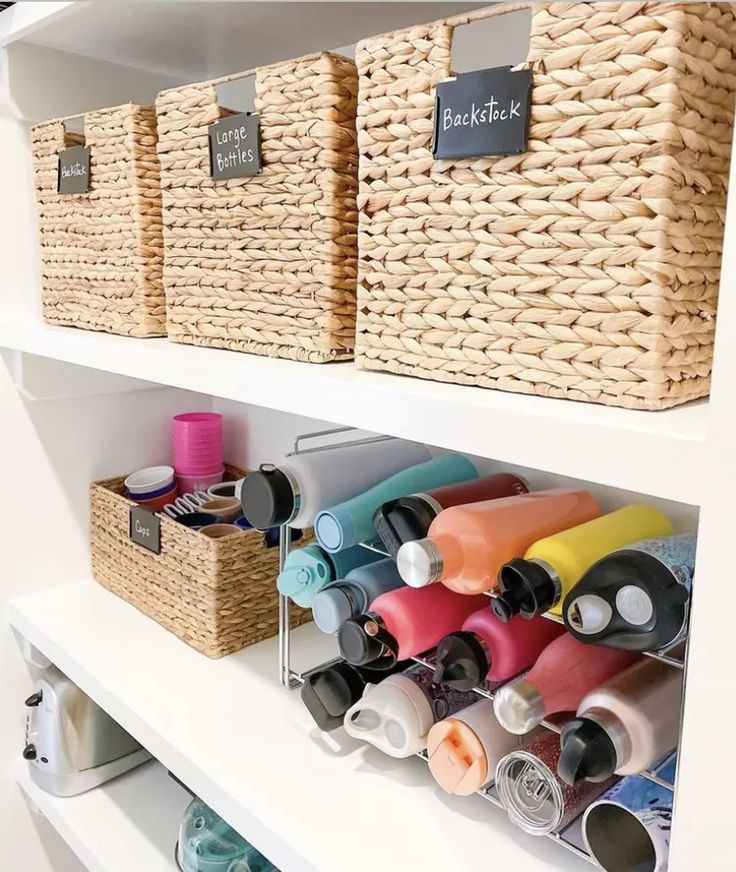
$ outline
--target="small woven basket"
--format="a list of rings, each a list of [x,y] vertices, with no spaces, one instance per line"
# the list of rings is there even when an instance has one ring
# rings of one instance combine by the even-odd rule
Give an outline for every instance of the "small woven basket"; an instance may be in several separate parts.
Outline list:
[[[449,77],[453,30],[474,20],[528,8],[528,4],[494,7],[363,41],[355,52],[359,71],[360,224],[357,357],[360,367],[433,379],[643,409],[660,409],[706,395],[709,390],[736,84],[735,21],[731,3],[580,2],[531,4],[531,45],[526,66],[534,71],[527,152],[511,156],[434,161],[431,155],[435,86]]]
[[[93,576],[103,586],[127,601],[187,643],[209,657],[219,658],[278,633],[278,594],[276,586],[279,558],[279,548],[266,548],[263,543],[263,533],[247,531],[218,539],[211,539],[161,515],[160,528],[161,551],[158,555],[132,542],[129,537],[129,511],[136,504],[124,496],[123,477],[93,483],[91,490],[91,543]],[[292,608],[294,627],[310,619],[309,611]],[[229,466],[227,479],[242,478],[243,472]]]
[[[156,126],[154,109],[131,104],[87,113],[84,117],[84,137],[65,131],[65,118],[44,122],[31,128],[42,266],[42,302],[44,319],[50,323],[140,337],[165,335],[165,305],[162,281],[163,251],[159,173],[156,149]],[[87,193],[57,194],[58,156],[63,149],[85,143],[90,149],[90,189]]]
[[[157,101],[165,241],[164,283],[166,291],[169,338],[177,342],[217,347],[312,362],[324,362],[351,358],[354,346],[357,257],[357,150],[355,128],[357,75],[354,63],[334,54],[322,53],[216,80],[163,91]],[[208,126],[234,113],[218,106],[216,85],[249,76],[255,76],[255,107],[260,119],[262,169],[259,175],[215,181],[210,176]]]

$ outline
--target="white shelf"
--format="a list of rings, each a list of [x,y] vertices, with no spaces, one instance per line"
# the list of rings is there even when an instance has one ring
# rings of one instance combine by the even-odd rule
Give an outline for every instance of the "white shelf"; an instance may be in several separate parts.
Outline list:
[[[57,831],[90,872],[173,872],[176,868],[174,853],[180,819],[192,797],[172,780],[160,764],[152,761],[112,781],[79,796],[62,798],[46,793],[32,781],[26,764],[19,765],[17,781],[27,797]]]
[[[425,2],[420,6],[412,2],[374,2],[354,5],[349,15],[337,14],[333,2],[301,2],[292,4],[288,14],[289,26],[284,28],[283,9],[271,2],[141,3],[133,9],[126,3],[83,3],[21,2],[0,16],[0,45],[23,40],[50,48],[116,63],[180,76],[183,81],[230,73],[328,48],[348,46],[367,36],[431,20],[483,4],[479,2]]]
[[[698,505],[705,478],[693,458],[702,456],[707,426],[708,403],[700,402],[661,412],[641,412],[442,383],[359,370],[353,363],[306,364],[220,350],[178,345],[163,339],[135,339],[42,324],[0,323],[0,346],[131,377],[409,439],[428,441],[435,445],[659,497]]]
[[[9,623],[101,705],[164,764],[285,872],[375,872],[376,868],[430,872],[464,872],[489,865],[533,872],[583,872],[589,865],[544,839],[534,839],[513,827],[502,812],[479,798],[446,797],[434,784],[420,759],[396,761],[347,737],[343,730],[324,736],[314,725],[295,692],[285,691],[277,682],[277,644],[275,638],[218,661],[208,660],[89,579],[11,601]],[[301,667],[315,665],[330,654],[331,641],[309,624],[293,633],[293,646]],[[127,869],[150,869],[130,864]]]

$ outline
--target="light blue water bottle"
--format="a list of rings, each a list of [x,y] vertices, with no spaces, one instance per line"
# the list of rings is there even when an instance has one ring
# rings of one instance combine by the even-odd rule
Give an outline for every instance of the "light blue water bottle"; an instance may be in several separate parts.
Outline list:
[[[328,634],[336,633],[344,621],[366,612],[371,603],[381,594],[402,587],[404,583],[392,558],[385,558],[373,563],[353,569],[346,576],[327,585],[317,592],[312,602],[313,619],[320,630]]]
[[[334,553],[362,542],[374,540],[376,535],[373,519],[375,513],[383,503],[406,495],[480,477],[474,464],[462,454],[447,454],[408,468],[389,477],[368,490],[317,515],[314,527],[319,544],[328,552]]]
[[[328,554],[314,542],[288,553],[283,571],[278,575],[277,586],[280,593],[291,598],[297,605],[310,608],[314,595],[323,587],[339,578],[343,578],[357,567],[373,563],[382,559],[383,555],[360,546],[352,548],[333,554]]]

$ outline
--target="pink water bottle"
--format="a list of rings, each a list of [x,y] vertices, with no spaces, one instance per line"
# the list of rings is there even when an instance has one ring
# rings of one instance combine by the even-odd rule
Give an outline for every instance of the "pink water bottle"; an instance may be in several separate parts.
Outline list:
[[[337,636],[341,654],[347,661],[355,665],[371,664],[374,668],[389,667],[399,660],[403,660],[422,653],[434,647],[443,636],[460,629],[467,617],[488,602],[485,596],[459,594],[440,585],[417,589],[404,587],[379,595],[371,604],[369,612],[343,622]]]
[[[494,699],[494,710],[499,721],[510,733],[524,734],[540,724],[545,717],[556,712],[575,711],[583,697],[591,690],[637,661],[638,655],[632,652],[618,651],[595,646],[586,646],[565,632],[545,648],[530,671],[524,676],[509,683],[499,690]]]
[[[504,624],[495,614],[487,601],[485,607],[470,615],[463,624],[461,630],[445,636],[440,642],[437,649],[435,680],[461,690],[471,689],[485,679],[496,683],[512,678],[530,667],[545,648],[565,631],[562,626],[540,616],[527,620],[516,617]]]

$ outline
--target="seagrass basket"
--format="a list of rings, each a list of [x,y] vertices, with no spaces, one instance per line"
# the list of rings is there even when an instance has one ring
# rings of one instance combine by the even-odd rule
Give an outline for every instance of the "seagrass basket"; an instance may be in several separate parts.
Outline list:
[[[42,268],[42,306],[44,319],[50,323],[140,337],[165,335],[165,305],[162,281],[163,250],[159,174],[156,146],[156,125],[154,109],[130,104],[84,114],[84,136],[66,131],[64,118],[37,124],[31,130]],[[58,154],[67,147],[83,144],[90,148],[90,189],[87,193],[57,194]]]
[[[730,3],[576,3],[530,4],[531,40],[526,67],[533,70],[528,149],[512,156],[432,160],[434,86],[451,76],[450,59],[454,29],[474,20],[527,8],[527,4],[493,7],[362,41],[355,53],[360,77],[357,127],[360,156],[360,251],[356,356],[360,367],[444,381],[642,409],[661,409],[707,395],[709,390],[736,84],[734,13]]]
[[[129,509],[136,504],[124,496],[123,477],[97,482],[91,486],[91,547],[93,576],[103,586],[127,601],[194,648],[212,658],[219,658],[278,633],[278,547],[266,548],[260,531],[246,531],[218,539],[211,539],[162,515],[160,519],[160,554],[156,554],[131,541],[129,537]],[[302,624],[311,617],[309,611],[292,607],[293,625]],[[242,478],[242,471],[228,466],[228,479]]]
[[[352,358],[354,345],[357,259],[357,150],[355,130],[357,75],[354,63],[331,53],[321,53],[219,79],[163,91],[157,101],[165,241],[164,281],[166,293],[169,338],[176,342],[218,347],[315,363]],[[234,113],[218,105],[216,86],[248,76],[255,76],[255,108],[260,120],[262,170],[255,176],[217,180],[210,178],[208,126]]]

